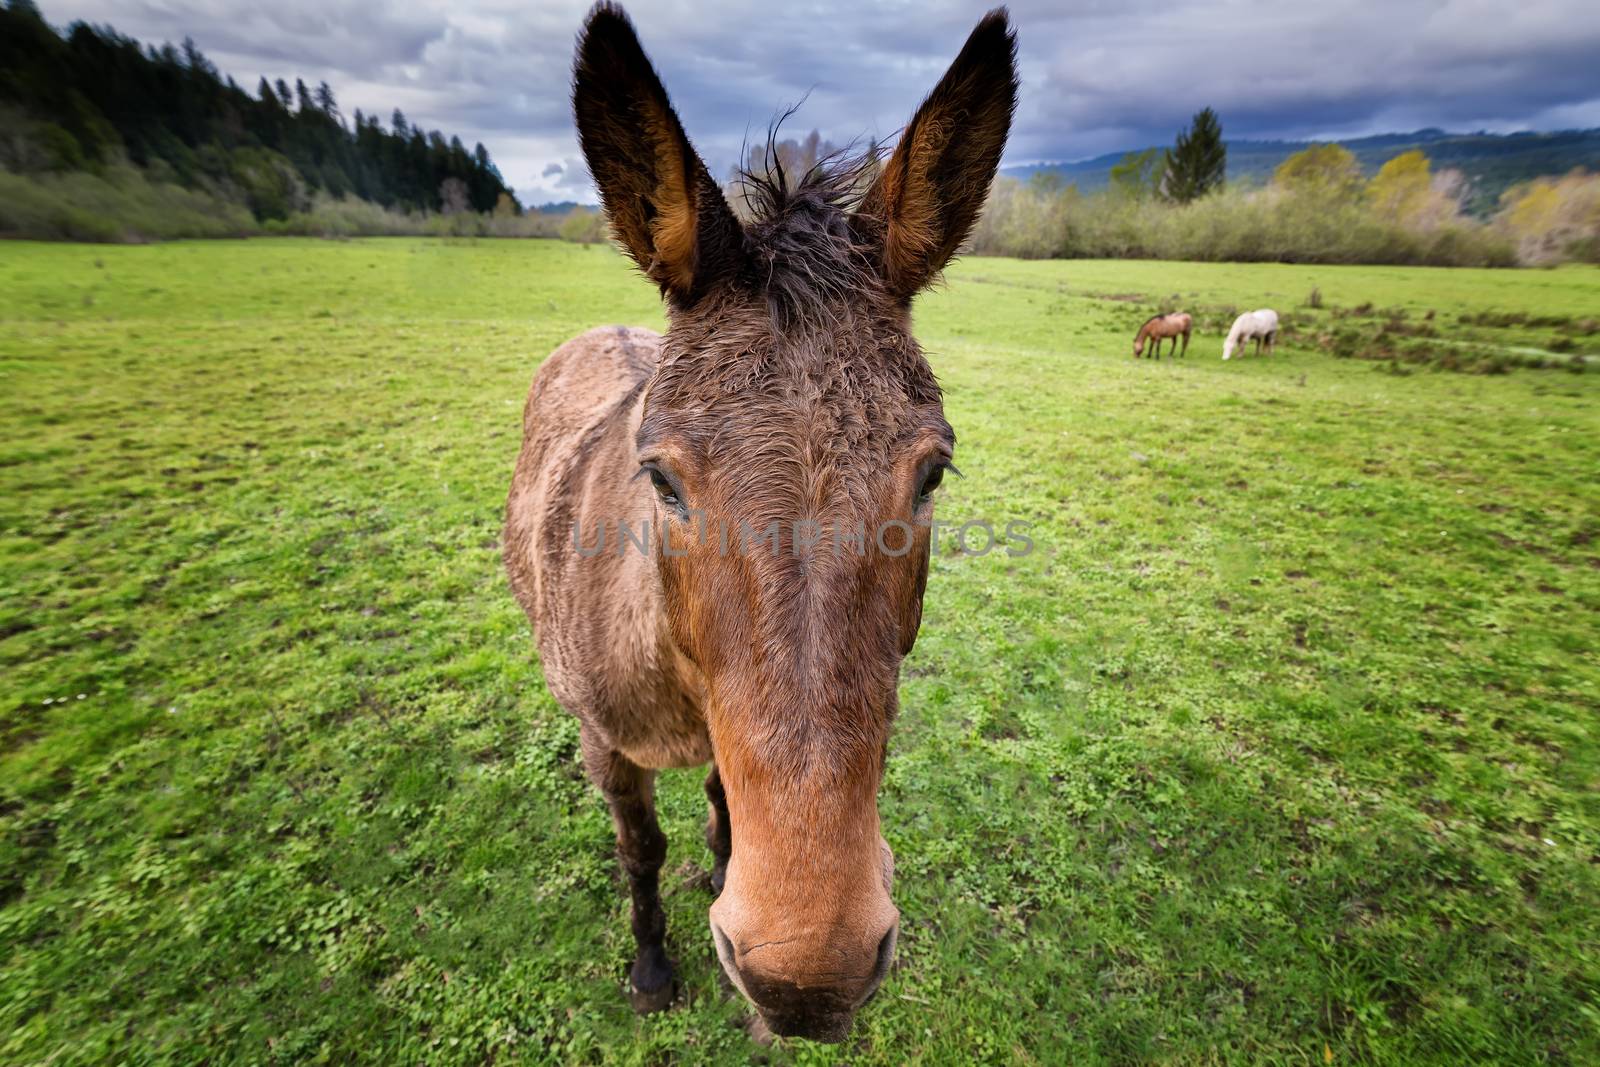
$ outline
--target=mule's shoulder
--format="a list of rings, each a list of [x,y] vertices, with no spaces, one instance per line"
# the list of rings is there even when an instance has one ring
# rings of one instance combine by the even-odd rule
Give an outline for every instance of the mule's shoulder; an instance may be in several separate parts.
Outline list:
[[[557,587],[547,586],[551,568],[547,556],[555,555],[555,570],[560,571],[573,518],[585,509],[587,485],[612,486],[626,481],[638,464],[632,457],[635,401],[653,370],[662,338],[649,330],[616,326],[590,330],[558,346],[536,371],[523,412],[523,440],[514,471],[507,506],[504,545],[505,562],[515,591],[537,629],[553,609],[550,600]],[[601,508],[608,519],[622,514],[617,507]]]

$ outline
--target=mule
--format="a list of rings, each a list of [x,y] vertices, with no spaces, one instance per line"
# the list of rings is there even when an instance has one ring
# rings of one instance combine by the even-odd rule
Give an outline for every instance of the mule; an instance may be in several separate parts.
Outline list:
[[[1154,315],[1142,324],[1134,339],[1133,354],[1136,359],[1142,356],[1147,339],[1153,342],[1152,358],[1159,359],[1162,340],[1168,338],[1172,340],[1170,355],[1178,355],[1178,340],[1181,335],[1183,346],[1182,354],[1186,355],[1192,329],[1192,317],[1183,311]]]
[[[935,378],[911,333],[910,306],[969,236],[1000,161],[1018,95],[1015,37],[1003,7],[984,17],[887,156],[818,166],[794,182],[751,177],[754,219],[741,223],[692,146],[624,11],[608,2],[593,8],[578,42],[573,97],[580,142],[618,243],[665,297],[667,333],[615,326],[595,329],[558,347],[537,371],[528,396],[504,526],[504,561],[515,595],[529,616],[548,689],[580,722],[582,764],[609,806],[631,895],[636,954],[629,970],[630,997],[639,1012],[666,1008],[675,994],[658,881],[667,846],[653,809],[656,771],[709,763],[710,928],[721,967],[774,1033],[838,1042],[892,964],[900,916],[891,899],[893,855],[881,833],[877,803],[902,663],[917,635],[928,571],[933,498],[955,449]]]
[[[1271,355],[1279,328],[1279,320],[1276,312],[1269,309],[1260,309],[1239,315],[1234,322],[1225,341],[1222,358],[1226,360],[1230,359],[1234,352],[1250,341],[1255,340],[1256,354],[1260,355],[1265,345],[1265,354]]]

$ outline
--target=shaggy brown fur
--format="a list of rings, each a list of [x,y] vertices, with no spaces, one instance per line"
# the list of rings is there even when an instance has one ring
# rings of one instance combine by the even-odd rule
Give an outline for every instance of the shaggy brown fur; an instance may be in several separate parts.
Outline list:
[[[757,188],[758,218],[742,226],[707,175],[620,8],[596,6],[579,43],[574,95],[580,138],[620,243],[667,296],[671,328],[664,337],[623,326],[597,329],[556,349],[535,377],[524,415],[524,440],[508,502],[504,556],[515,593],[531,619],[551,693],[581,721],[585,767],[610,804],[634,902],[633,1000],[642,1011],[665,1006],[673,993],[656,878],[666,849],[650,803],[654,770],[710,761],[708,842],[716,862],[711,927],[724,968],[776,1032],[839,1041],[891,963],[899,915],[889,898],[893,859],[879,832],[876,797],[896,702],[898,666],[916,638],[928,565],[932,491],[955,446],[933,375],[909,331],[909,301],[947,262],[971,228],[997,165],[1016,99],[1015,42],[1002,8],[982,21],[858,204],[853,193],[870,162],[822,167],[788,190],[780,180]],[[652,533],[650,550],[617,549],[621,522]]]

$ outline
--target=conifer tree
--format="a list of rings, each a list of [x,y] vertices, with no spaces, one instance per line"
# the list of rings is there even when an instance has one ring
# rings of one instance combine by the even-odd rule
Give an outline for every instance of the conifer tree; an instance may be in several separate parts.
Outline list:
[[[1213,110],[1207,107],[1194,116],[1189,128],[1179,134],[1174,149],[1167,151],[1162,190],[1167,199],[1182,203],[1192,201],[1221,186],[1225,180],[1226,151],[1219,119]]]

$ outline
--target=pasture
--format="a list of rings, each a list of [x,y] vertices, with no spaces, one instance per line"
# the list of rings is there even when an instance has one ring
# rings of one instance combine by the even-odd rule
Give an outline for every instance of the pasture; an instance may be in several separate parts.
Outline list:
[[[669,1013],[636,1019],[623,993],[632,944],[608,816],[576,760],[577,725],[550,700],[500,567],[498,534],[529,376],[550,348],[593,324],[663,324],[655,293],[611,249],[544,242],[264,241],[121,247],[0,244],[0,671],[0,1062],[100,1062],[773,1063],[1593,1063],[1600,1059],[1600,487],[1600,375],[1553,369],[1477,375],[1333,356],[1350,323],[1398,324],[1518,358],[1600,347],[1583,319],[1600,313],[1600,270],[1490,271],[967,259],[916,306],[917,331],[944,386],[963,479],[947,479],[939,519],[1030,522],[1033,552],[937,555],[880,801],[904,920],[896,969],[844,1047],[749,1043],[742,1000],[722,988],[709,932],[700,771],[664,773],[658,805],[672,848],[661,880],[684,997]],[[1220,361],[1222,318],[1256,306],[1275,306],[1289,326],[1273,359]],[[1197,317],[1188,359],[1132,360],[1133,330],[1173,294]]]

